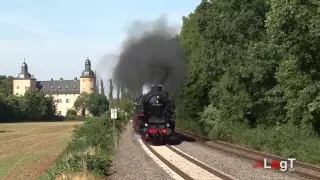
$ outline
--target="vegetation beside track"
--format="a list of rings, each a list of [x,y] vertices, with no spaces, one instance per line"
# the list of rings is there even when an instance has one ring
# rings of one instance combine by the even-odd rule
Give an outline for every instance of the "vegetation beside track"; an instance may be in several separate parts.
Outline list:
[[[109,175],[109,170],[112,165],[112,157],[115,152],[115,139],[120,139],[118,138],[129,118],[124,115],[126,114],[120,114],[119,118],[115,122],[115,131],[117,138],[113,137],[114,130],[113,127],[113,121],[110,117],[109,112],[104,115],[99,117],[87,117],[83,125],[76,128],[72,140],[64,151],[56,161],[55,165],[50,168],[40,179],[54,179],[56,178],[65,179],[76,176],[90,178],[88,177],[103,178]]]
[[[288,0],[220,1],[211,1],[203,0],[189,16],[183,18],[183,26],[179,35],[179,40],[187,59],[189,72],[180,92],[176,98],[177,112],[177,124],[180,128],[216,139],[223,140],[286,157],[294,157],[299,160],[320,165],[320,85],[320,37],[319,16],[316,9],[320,9],[320,4],[315,1],[303,2],[299,0]]]
[[[90,111],[95,110],[93,114],[99,116],[91,116],[84,117],[85,120],[82,126],[77,127],[74,132],[72,140],[56,161],[54,165],[50,168],[47,171],[40,179],[68,179],[72,178],[95,179],[103,179],[110,174],[110,168],[112,165],[112,158],[115,152],[117,143],[121,133],[126,125],[129,121],[132,107],[132,100],[124,98],[120,99],[119,94],[117,99],[101,100],[102,96],[95,95],[81,94],[75,104],[75,108],[84,108]],[[118,118],[114,121],[110,118],[110,110],[104,112],[108,107],[113,108],[119,108]],[[69,119],[75,117],[75,112],[70,109],[66,118]],[[102,103],[102,105],[93,107],[91,104],[99,104],[93,102],[92,98],[97,100]]]

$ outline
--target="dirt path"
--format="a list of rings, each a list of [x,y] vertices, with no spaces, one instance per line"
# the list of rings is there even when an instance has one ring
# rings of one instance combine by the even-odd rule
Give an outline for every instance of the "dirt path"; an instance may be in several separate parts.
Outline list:
[[[50,122],[28,123],[9,123],[0,124],[0,179],[11,180],[27,179],[29,180],[36,179],[49,167],[53,164],[55,159],[65,147],[71,136],[75,125],[79,125],[83,122],[76,121],[71,122]]]

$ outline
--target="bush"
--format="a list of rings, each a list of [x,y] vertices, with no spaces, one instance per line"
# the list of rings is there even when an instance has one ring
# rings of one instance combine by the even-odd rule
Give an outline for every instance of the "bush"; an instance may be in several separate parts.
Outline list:
[[[70,115],[76,116],[77,115],[77,111],[72,109],[68,109],[66,115],[69,116],[67,115],[72,116]]]
[[[112,121],[107,115],[102,117],[87,117],[85,122],[80,126],[75,128],[72,140],[62,154],[58,158],[54,166],[50,168],[47,172],[43,177],[45,179],[53,179],[57,177],[67,173],[87,171],[91,174],[95,176],[107,176],[109,173],[109,169],[112,165],[111,156],[114,154],[115,146],[112,135],[113,134]],[[117,130],[116,134],[120,134],[126,121],[122,119],[117,120],[115,125]]]
[[[247,124],[243,122],[228,122],[219,120],[219,111],[211,105],[204,110],[201,120],[204,124],[206,135],[213,139],[219,139],[231,142],[232,143],[267,152],[284,157],[294,157],[301,161],[317,164],[320,164],[320,138],[313,132],[312,127],[306,128],[303,129],[289,123],[270,127],[262,125],[255,128],[252,128]]]

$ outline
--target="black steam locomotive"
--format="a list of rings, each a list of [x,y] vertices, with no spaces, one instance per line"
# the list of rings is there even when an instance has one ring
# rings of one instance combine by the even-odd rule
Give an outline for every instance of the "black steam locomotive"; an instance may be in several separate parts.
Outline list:
[[[174,116],[174,106],[169,98],[168,93],[163,91],[162,85],[153,85],[148,93],[137,98],[134,104],[133,121],[133,126],[136,133],[141,135],[144,140],[160,140],[163,144],[167,141],[174,132],[175,127]]]

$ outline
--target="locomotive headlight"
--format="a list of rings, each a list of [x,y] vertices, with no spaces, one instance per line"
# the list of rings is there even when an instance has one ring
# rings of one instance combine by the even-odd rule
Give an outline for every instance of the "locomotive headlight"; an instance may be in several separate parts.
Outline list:
[[[167,124],[167,127],[170,127],[170,124]]]
[[[143,125],[148,126],[148,124],[146,123]]]

